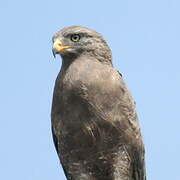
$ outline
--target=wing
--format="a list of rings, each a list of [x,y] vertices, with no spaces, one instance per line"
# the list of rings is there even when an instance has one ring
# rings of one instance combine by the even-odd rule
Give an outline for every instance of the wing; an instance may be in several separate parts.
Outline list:
[[[57,154],[59,153],[58,148],[58,140],[54,132],[53,127],[51,128],[52,132],[52,135],[54,144]]]
[[[91,83],[91,86],[81,84],[81,92],[78,93],[89,105],[90,112],[94,112],[92,113],[96,116],[90,124],[86,129],[90,130],[93,138],[96,134],[92,132],[98,131],[102,131],[101,126],[102,128],[102,122],[104,121],[106,125],[108,124],[118,129],[122,137],[124,145],[126,148],[130,158],[131,164],[131,169],[133,180],[145,180],[146,178],[144,156],[144,147],[137,115],[134,101],[124,82],[121,74],[111,67],[107,67],[100,71],[93,72],[91,73],[97,75],[92,77],[93,81],[97,83],[93,86]],[[94,122],[95,118],[97,122]],[[94,130],[95,128],[96,125],[96,130]]]
[[[145,157],[144,159],[145,153],[143,141],[140,130],[140,127],[136,110],[135,104],[136,104],[131,95],[126,85],[123,80],[122,75],[119,71],[119,92],[117,92],[120,96],[119,102],[117,101],[115,109],[117,109],[117,110],[113,116],[116,116],[121,117],[123,113],[124,117],[125,118],[120,118],[121,125],[118,127],[120,128],[124,127],[124,135],[127,140],[128,140],[127,144],[131,143],[131,145],[129,149],[129,154],[133,155],[131,157],[132,167],[133,175],[132,173],[133,180],[146,180],[145,163]],[[123,96],[122,94],[123,91]]]
[[[120,118],[121,123],[120,128],[125,127],[124,131],[124,135],[127,140],[129,141],[128,144],[131,143],[131,145],[129,149],[129,154],[132,154],[131,158],[133,175],[132,173],[133,180],[145,180],[146,178],[145,165],[145,160],[144,156],[145,156],[144,146],[141,134],[140,129],[138,118],[136,111],[135,104],[136,104],[131,95],[126,85],[123,80],[122,75],[119,71],[119,94],[121,98],[118,100],[121,102],[117,102],[115,109],[118,109],[115,112],[114,116],[116,116],[121,117],[123,112],[125,118]],[[122,89],[123,91],[123,97],[122,94]]]
[[[129,122],[129,127],[127,131],[128,133],[128,138],[129,136],[131,140],[132,138],[132,145],[131,150],[133,155],[132,160],[132,165],[133,175],[132,175],[134,180],[146,180],[145,163],[145,153],[144,146],[140,130],[139,122],[138,121],[138,117],[136,112],[135,105],[136,104],[128,90],[124,82],[121,82],[123,88],[126,95],[125,96],[127,97],[125,103],[124,101],[124,106],[127,107],[128,107],[125,112],[126,116],[126,119],[127,117],[128,121],[124,121],[126,122],[130,121]],[[122,79],[122,74],[119,72],[118,72],[120,76],[120,81],[124,81]],[[129,133],[128,131],[129,129]]]
[[[125,117],[124,124],[127,124],[128,127],[125,134],[128,138],[131,143],[132,143],[131,150],[132,158],[132,162],[133,180],[146,180],[145,163],[145,151],[143,141],[141,134],[140,129],[138,118],[136,111],[135,104],[136,104],[128,90],[124,82],[123,83],[122,74],[119,72],[118,72],[120,76],[120,85],[124,90],[124,96],[126,97],[124,101],[122,101],[124,105],[120,107],[118,107],[120,111],[117,113],[121,113],[122,109],[124,109]]]
[[[58,146],[58,139],[53,129],[53,127],[50,129],[52,130],[52,134],[53,140],[55,147],[57,153],[60,159],[59,153]],[[62,162],[61,165],[65,174],[65,176],[69,179],[73,179],[71,178],[70,177],[70,173],[69,175],[64,165],[63,164]]]
[[[51,124],[52,122],[51,128],[53,140],[56,151],[60,160],[61,161],[60,151],[59,146],[58,132],[60,132],[60,127],[59,125],[60,119],[58,119],[56,118],[56,114],[58,110],[56,109],[59,109],[59,103],[58,86],[58,82],[57,84],[58,79],[57,77],[54,89],[53,98],[52,104],[51,115]],[[66,177],[68,178],[69,176],[67,171],[63,163],[61,162],[61,165],[64,171]]]

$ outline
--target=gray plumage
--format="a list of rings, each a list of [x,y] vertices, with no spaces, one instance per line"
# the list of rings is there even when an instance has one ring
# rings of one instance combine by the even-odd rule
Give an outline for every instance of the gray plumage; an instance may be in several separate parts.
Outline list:
[[[52,119],[52,131],[55,146],[66,176],[68,180],[146,180],[144,156],[144,148],[134,102],[126,86],[120,73],[114,69],[112,65],[111,52],[106,42],[99,33],[84,27],[78,26],[72,26],[62,29],[53,36],[53,54],[61,54],[62,62],[62,66],[55,83],[51,115]]]

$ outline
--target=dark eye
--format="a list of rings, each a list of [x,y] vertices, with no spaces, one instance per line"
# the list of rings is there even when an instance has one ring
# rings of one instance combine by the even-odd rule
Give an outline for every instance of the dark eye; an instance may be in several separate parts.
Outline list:
[[[75,34],[71,35],[71,40],[74,42],[76,42],[80,40],[80,35],[78,34]]]

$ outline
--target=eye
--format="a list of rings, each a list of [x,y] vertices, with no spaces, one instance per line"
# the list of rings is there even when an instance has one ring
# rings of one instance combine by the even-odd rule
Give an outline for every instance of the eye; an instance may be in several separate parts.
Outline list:
[[[71,36],[71,41],[76,42],[80,40],[80,35],[78,34],[74,34],[72,35]]]

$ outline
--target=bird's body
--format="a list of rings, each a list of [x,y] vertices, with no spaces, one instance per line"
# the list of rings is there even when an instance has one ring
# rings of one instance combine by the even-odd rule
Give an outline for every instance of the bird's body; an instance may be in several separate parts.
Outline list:
[[[135,108],[134,102],[120,74],[112,66],[111,61],[101,61],[105,57],[103,53],[94,56],[95,52],[85,51],[77,55],[73,53],[62,54],[63,61],[61,70],[56,80],[53,99],[52,112],[52,129],[55,146],[68,180],[145,180],[144,149]],[[78,27],[69,27],[74,31]],[[62,30],[59,34],[63,34]],[[70,29],[66,29],[65,32]],[[77,29],[75,33],[77,34]]]

